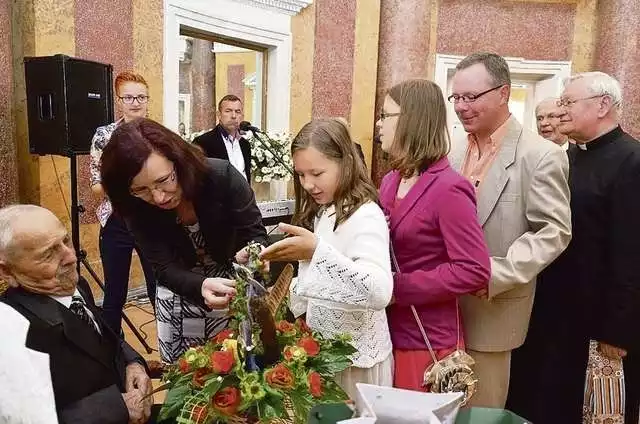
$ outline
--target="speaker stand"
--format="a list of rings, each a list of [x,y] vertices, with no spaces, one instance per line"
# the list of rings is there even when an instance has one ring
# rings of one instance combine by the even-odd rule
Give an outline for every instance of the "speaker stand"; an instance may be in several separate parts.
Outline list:
[[[105,289],[104,284],[90,265],[87,259],[87,252],[81,249],[80,240],[80,228],[79,217],[85,210],[83,206],[79,204],[78,198],[77,167],[76,154],[72,153],[69,157],[70,161],[71,207],[71,231],[72,241],[77,257],[77,267],[78,275],[80,275],[81,263],[85,267],[96,283],[104,293]],[[148,354],[151,354],[153,350],[142,336],[138,330],[123,311],[122,318],[145,349]]]

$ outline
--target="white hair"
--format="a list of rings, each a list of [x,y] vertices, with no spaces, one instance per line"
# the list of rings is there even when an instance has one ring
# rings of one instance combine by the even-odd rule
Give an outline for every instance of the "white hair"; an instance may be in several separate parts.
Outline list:
[[[553,102],[554,105],[557,105],[556,104],[559,99],[558,97],[547,97],[537,103],[535,110],[536,114],[540,105],[547,102]]]
[[[0,260],[6,260],[8,257],[11,250],[14,236],[14,225],[18,217],[25,213],[33,212],[44,209],[39,206],[28,204],[15,204],[0,209]]]
[[[574,74],[573,75],[565,79],[564,84],[565,88],[569,83],[582,78],[589,80],[587,86],[592,95],[597,96],[609,96],[612,100],[613,105],[619,108],[622,106],[622,90],[619,82],[613,77],[603,72],[597,71]]]

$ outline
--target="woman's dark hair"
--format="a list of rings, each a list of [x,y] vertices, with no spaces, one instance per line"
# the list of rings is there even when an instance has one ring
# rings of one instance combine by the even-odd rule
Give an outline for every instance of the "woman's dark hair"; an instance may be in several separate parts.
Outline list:
[[[139,118],[130,122],[120,124],[114,131],[101,156],[101,173],[102,185],[114,208],[117,212],[125,216],[132,212],[132,207],[138,200],[130,194],[130,187],[133,179],[140,171],[151,153],[155,152],[165,157],[174,164],[178,183],[182,190],[184,198],[188,200],[193,200],[200,189],[208,173],[204,156],[200,151],[187,143],[178,135],[155,121],[145,118]]]

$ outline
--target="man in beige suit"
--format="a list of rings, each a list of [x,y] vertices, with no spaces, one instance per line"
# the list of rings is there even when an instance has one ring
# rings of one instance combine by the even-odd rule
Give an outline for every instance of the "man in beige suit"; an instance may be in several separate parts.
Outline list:
[[[511,350],[522,345],[526,336],[534,296],[536,276],[565,249],[571,238],[571,224],[568,181],[568,162],[566,154],[559,146],[524,128],[510,113],[508,106],[511,82],[507,63],[502,57],[491,53],[476,53],[465,58],[457,65],[452,84],[452,93],[448,100],[454,104],[456,113],[468,134],[465,138],[453,141],[450,156],[451,164],[476,186],[479,219],[491,254],[492,275],[487,289],[461,299],[466,347],[476,361],[475,371],[478,379],[478,391],[471,402],[472,406],[504,408],[509,384]]]

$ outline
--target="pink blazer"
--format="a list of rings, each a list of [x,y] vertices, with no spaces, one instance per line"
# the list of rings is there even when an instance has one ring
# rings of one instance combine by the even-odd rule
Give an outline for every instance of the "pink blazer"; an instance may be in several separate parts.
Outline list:
[[[456,298],[464,294],[471,293],[487,287],[490,276],[490,260],[487,246],[477,218],[475,192],[470,182],[452,169],[446,157],[430,166],[402,200],[394,206],[397,191],[401,177],[397,171],[390,172],[383,179],[380,189],[380,199],[383,209],[390,220],[391,239],[400,269],[394,276],[394,303],[388,307],[389,326],[394,349],[427,349],[410,308],[414,304],[434,350],[455,347],[457,335],[457,315]],[[463,341],[462,326],[460,321],[461,342]]]

